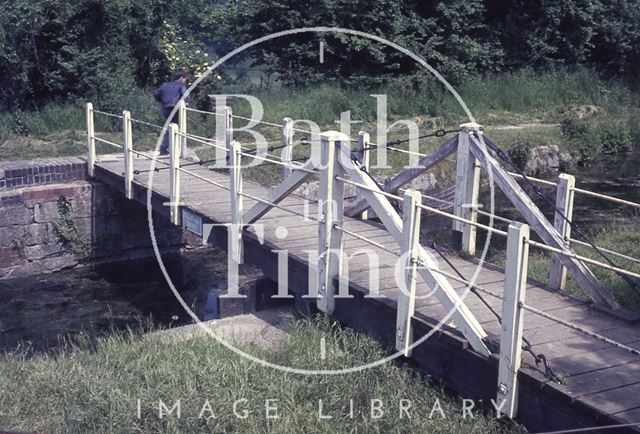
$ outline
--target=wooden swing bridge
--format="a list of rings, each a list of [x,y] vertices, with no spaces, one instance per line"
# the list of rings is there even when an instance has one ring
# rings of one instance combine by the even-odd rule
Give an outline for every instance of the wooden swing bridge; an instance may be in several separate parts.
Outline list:
[[[356,141],[334,130],[319,134],[319,153],[300,163],[293,160],[295,125],[289,117],[281,124],[252,120],[282,130],[281,155],[254,153],[234,139],[233,121],[237,118],[228,107],[217,113],[202,112],[179,104],[179,123],[167,127],[171,157],[159,161],[153,153],[134,150],[133,125],[137,123],[161,130],[160,126],[134,119],[127,110],[120,115],[96,110],[89,102],[86,112],[89,175],[123,193],[127,198],[147,204],[148,194],[154,212],[203,236],[203,241],[226,249],[232,264],[252,263],[297,299],[310,293],[316,308],[359,330],[363,330],[395,344],[396,350],[424,368],[430,375],[464,397],[504,403],[500,413],[517,420],[533,430],[565,429],[640,422],[640,334],[632,318],[615,314],[622,311],[608,288],[598,280],[589,267],[601,267],[635,280],[640,276],[633,271],[574,253],[571,244],[587,244],[570,236],[574,195],[586,194],[620,205],[640,208],[640,204],[577,188],[573,176],[562,173],[556,181],[529,179],[556,188],[554,222],[549,221],[516,180],[523,176],[505,171],[487,147],[491,143],[477,123],[462,124],[458,133],[428,154],[417,153],[418,163],[379,185],[368,172],[371,145],[368,134],[360,131]],[[402,187],[453,153],[456,158],[456,186],[451,213],[423,203],[426,198],[418,191]],[[520,213],[522,223],[483,211],[478,201],[481,169],[485,171]],[[452,219],[452,239],[459,253],[444,253],[421,243],[420,231],[433,215]],[[502,269],[475,259],[477,230],[506,240],[506,263]],[[283,166],[283,181],[273,187],[243,179],[243,159]],[[211,148],[226,162],[226,170],[213,170],[180,157],[192,143]],[[527,278],[529,246],[552,254],[547,286]],[[188,114],[192,112],[218,117],[221,131],[218,140],[187,133]],[[94,116],[106,116],[122,122],[122,142],[117,144],[95,129]],[[310,201],[295,192],[310,179],[319,179],[318,201]],[[591,298],[588,301],[563,292],[568,272]],[[509,225],[507,231],[477,222],[479,214]],[[96,143],[120,148],[117,154],[96,155]],[[357,200],[347,207],[344,194],[346,184],[357,190]],[[600,249],[616,259],[638,263],[638,259],[610,250]],[[548,375],[538,355],[542,353],[558,379]],[[213,224],[210,234],[197,227],[208,223]],[[376,220],[367,218],[369,210],[375,212]],[[530,238],[530,229],[537,234],[539,241]],[[263,227],[259,237],[255,229],[256,223]]]

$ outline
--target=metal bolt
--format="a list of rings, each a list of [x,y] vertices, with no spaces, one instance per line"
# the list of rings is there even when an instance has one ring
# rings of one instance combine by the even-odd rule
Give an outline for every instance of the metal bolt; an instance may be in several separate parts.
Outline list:
[[[498,391],[499,393],[504,395],[507,394],[508,390],[507,386],[504,384],[500,384],[498,388]]]

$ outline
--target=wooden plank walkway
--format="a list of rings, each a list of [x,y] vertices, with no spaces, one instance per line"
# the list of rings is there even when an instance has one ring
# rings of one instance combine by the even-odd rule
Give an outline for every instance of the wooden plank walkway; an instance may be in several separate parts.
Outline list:
[[[545,354],[553,369],[563,378],[564,386],[551,382],[529,354],[525,352],[519,378],[521,382],[519,419],[534,429],[572,428],[599,424],[640,422],[640,357],[531,313],[526,312],[524,324],[524,336],[531,342],[533,351]],[[394,275],[396,256],[345,233],[343,237],[346,255],[352,255],[360,249],[366,248],[376,252],[379,258],[379,289],[381,298],[365,298],[369,293],[369,273],[365,255],[356,255],[348,263],[349,289],[357,301],[339,300],[334,315],[355,327],[388,337],[393,336],[395,325],[394,312],[398,290]],[[442,330],[418,347],[412,356],[436,378],[441,379],[459,393],[487,399],[495,396],[497,362],[477,355],[467,348],[464,340],[450,322]],[[292,292],[306,293],[309,268],[309,251],[317,252],[318,229],[316,223],[274,208],[258,221],[264,226],[264,246],[254,243],[246,248],[246,260],[260,267],[269,276],[277,276],[277,266],[272,249],[289,250],[290,272],[289,280]],[[591,309],[589,304],[577,299],[550,291],[531,281],[527,288],[526,303],[579,326],[616,340],[631,347],[640,349],[640,328]],[[207,222],[227,223],[231,217],[229,192],[182,172],[182,204],[191,211],[200,215]],[[415,327],[418,336],[447,314],[426,285],[419,279],[417,293]],[[102,161],[96,164],[95,178],[124,192],[123,161],[120,156],[103,156]],[[396,251],[400,250],[383,227],[375,223],[345,217],[344,227]],[[463,300],[490,336],[500,336],[500,324],[486,306],[471,292]],[[169,200],[168,169],[153,174],[154,211],[168,216],[168,207],[161,205]],[[504,272],[494,267],[484,267],[475,283],[497,293],[503,292]],[[195,165],[185,169],[224,185],[229,185],[229,177],[224,173]],[[146,204],[148,172],[134,176],[134,199]],[[471,278],[477,266],[476,262],[451,255],[450,260],[466,278]],[[243,186],[245,193],[264,198],[271,188],[245,180]],[[280,205],[301,213],[305,211],[302,197],[291,195],[282,201]],[[427,249],[437,261],[441,270],[451,274],[456,274],[433,250]],[[497,312],[501,313],[501,300],[485,295],[485,299]],[[149,167],[149,160],[134,159],[135,170],[146,171]],[[288,235],[283,240],[276,237],[275,230],[279,227],[287,227]],[[377,310],[384,313],[373,322],[365,313]],[[465,365],[471,371],[486,372],[486,378],[470,378],[477,373],[464,372]],[[451,280],[454,289],[461,294],[465,291],[465,285]],[[244,210],[249,209],[257,202],[244,197]],[[216,244],[224,247],[226,236],[219,233]],[[446,358],[447,351],[452,355],[459,351],[455,361]],[[308,208],[312,216],[317,210],[312,202]],[[548,420],[548,415],[555,412],[555,420]],[[252,238],[248,233],[244,243],[250,243]]]

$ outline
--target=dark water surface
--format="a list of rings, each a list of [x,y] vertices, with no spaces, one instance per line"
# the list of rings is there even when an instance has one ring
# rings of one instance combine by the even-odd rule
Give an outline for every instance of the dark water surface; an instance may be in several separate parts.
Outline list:
[[[138,326],[142,319],[150,320],[156,325],[166,327],[191,323],[192,319],[178,302],[165,280],[156,261],[152,260],[127,263],[93,269],[84,268],[19,279],[0,281],[0,349],[10,350],[29,341],[34,350],[48,349],[59,345],[59,337],[84,332],[93,337],[105,332],[112,327]],[[191,307],[200,319],[211,319],[217,317],[216,295],[226,290],[226,256],[218,250],[209,249],[166,258],[165,262],[170,275],[186,304]]]

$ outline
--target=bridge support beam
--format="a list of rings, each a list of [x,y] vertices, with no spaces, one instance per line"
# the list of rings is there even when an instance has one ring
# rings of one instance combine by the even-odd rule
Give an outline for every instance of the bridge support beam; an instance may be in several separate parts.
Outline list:
[[[126,110],[122,114],[122,118],[123,122],[122,127],[122,139],[124,154],[124,168],[125,190],[125,196],[129,199],[133,199],[133,191],[132,186],[134,166],[133,165],[133,155],[132,148],[133,144],[132,137],[132,125],[130,112]]]
[[[461,124],[458,139],[456,170],[456,186],[454,202],[454,215],[475,222],[477,221],[477,212],[479,189],[480,168],[470,149],[470,135],[480,133],[482,127],[475,123]],[[454,219],[453,224],[452,243],[454,248],[468,255],[474,256],[476,247],[476,227]]]
[[[554,218],[554,226],[568,246],[571,233],[571,224],[572,218],[574,197],[575,177],[567,174],[560,174],[557,187],[556,200],[556,210]],[[565,288],[567,271],[557,254],[553,254],[552,257],[549,272],[549,278],[548,283],[550,287],[561,290]]]
[[[508,234],[505,272],[504,295],[502,311],[502,329],[500,343],[500,353],[498,379],[497,406],[502,407],[501,412],[510,418],[514,418],[517,414],[518,400],[518,388],[517,377],[521,362],[523,331],[523,310],[521,306],[524,302],[527,277],[528,255],[528,242],[530,231],[529,226],[515,221],[509,227]]]
[[[421,211],[417,206],[423,201],[420,192],[410,189],[405,191],[403,205],[403,216],[401,258],[403,269],[404,287],[399,289],[396,327],[396,350],[403,351],[405,358],[411,355],[410,346],[413,342],[413,331],[411,327],[411,321],[415,311],[416,283],[419,252],[419,239],[420,233]]]
[[[319,200],[320,215],[318,249],[318,272],[317,285],[318,293],[317,306],[320,311],[331,314],[335,306],[335,295],[338,290],[338,283],[342,266],[342,232],[335,226],[342,227],[344,204],[344,182],[337,180],[335,176],[342,176],[344,171],[339,163],[340,158],[339,151],[342,147],[349,147],[348,135],[335,131],[329,131],[321,134],[321,156]]]

